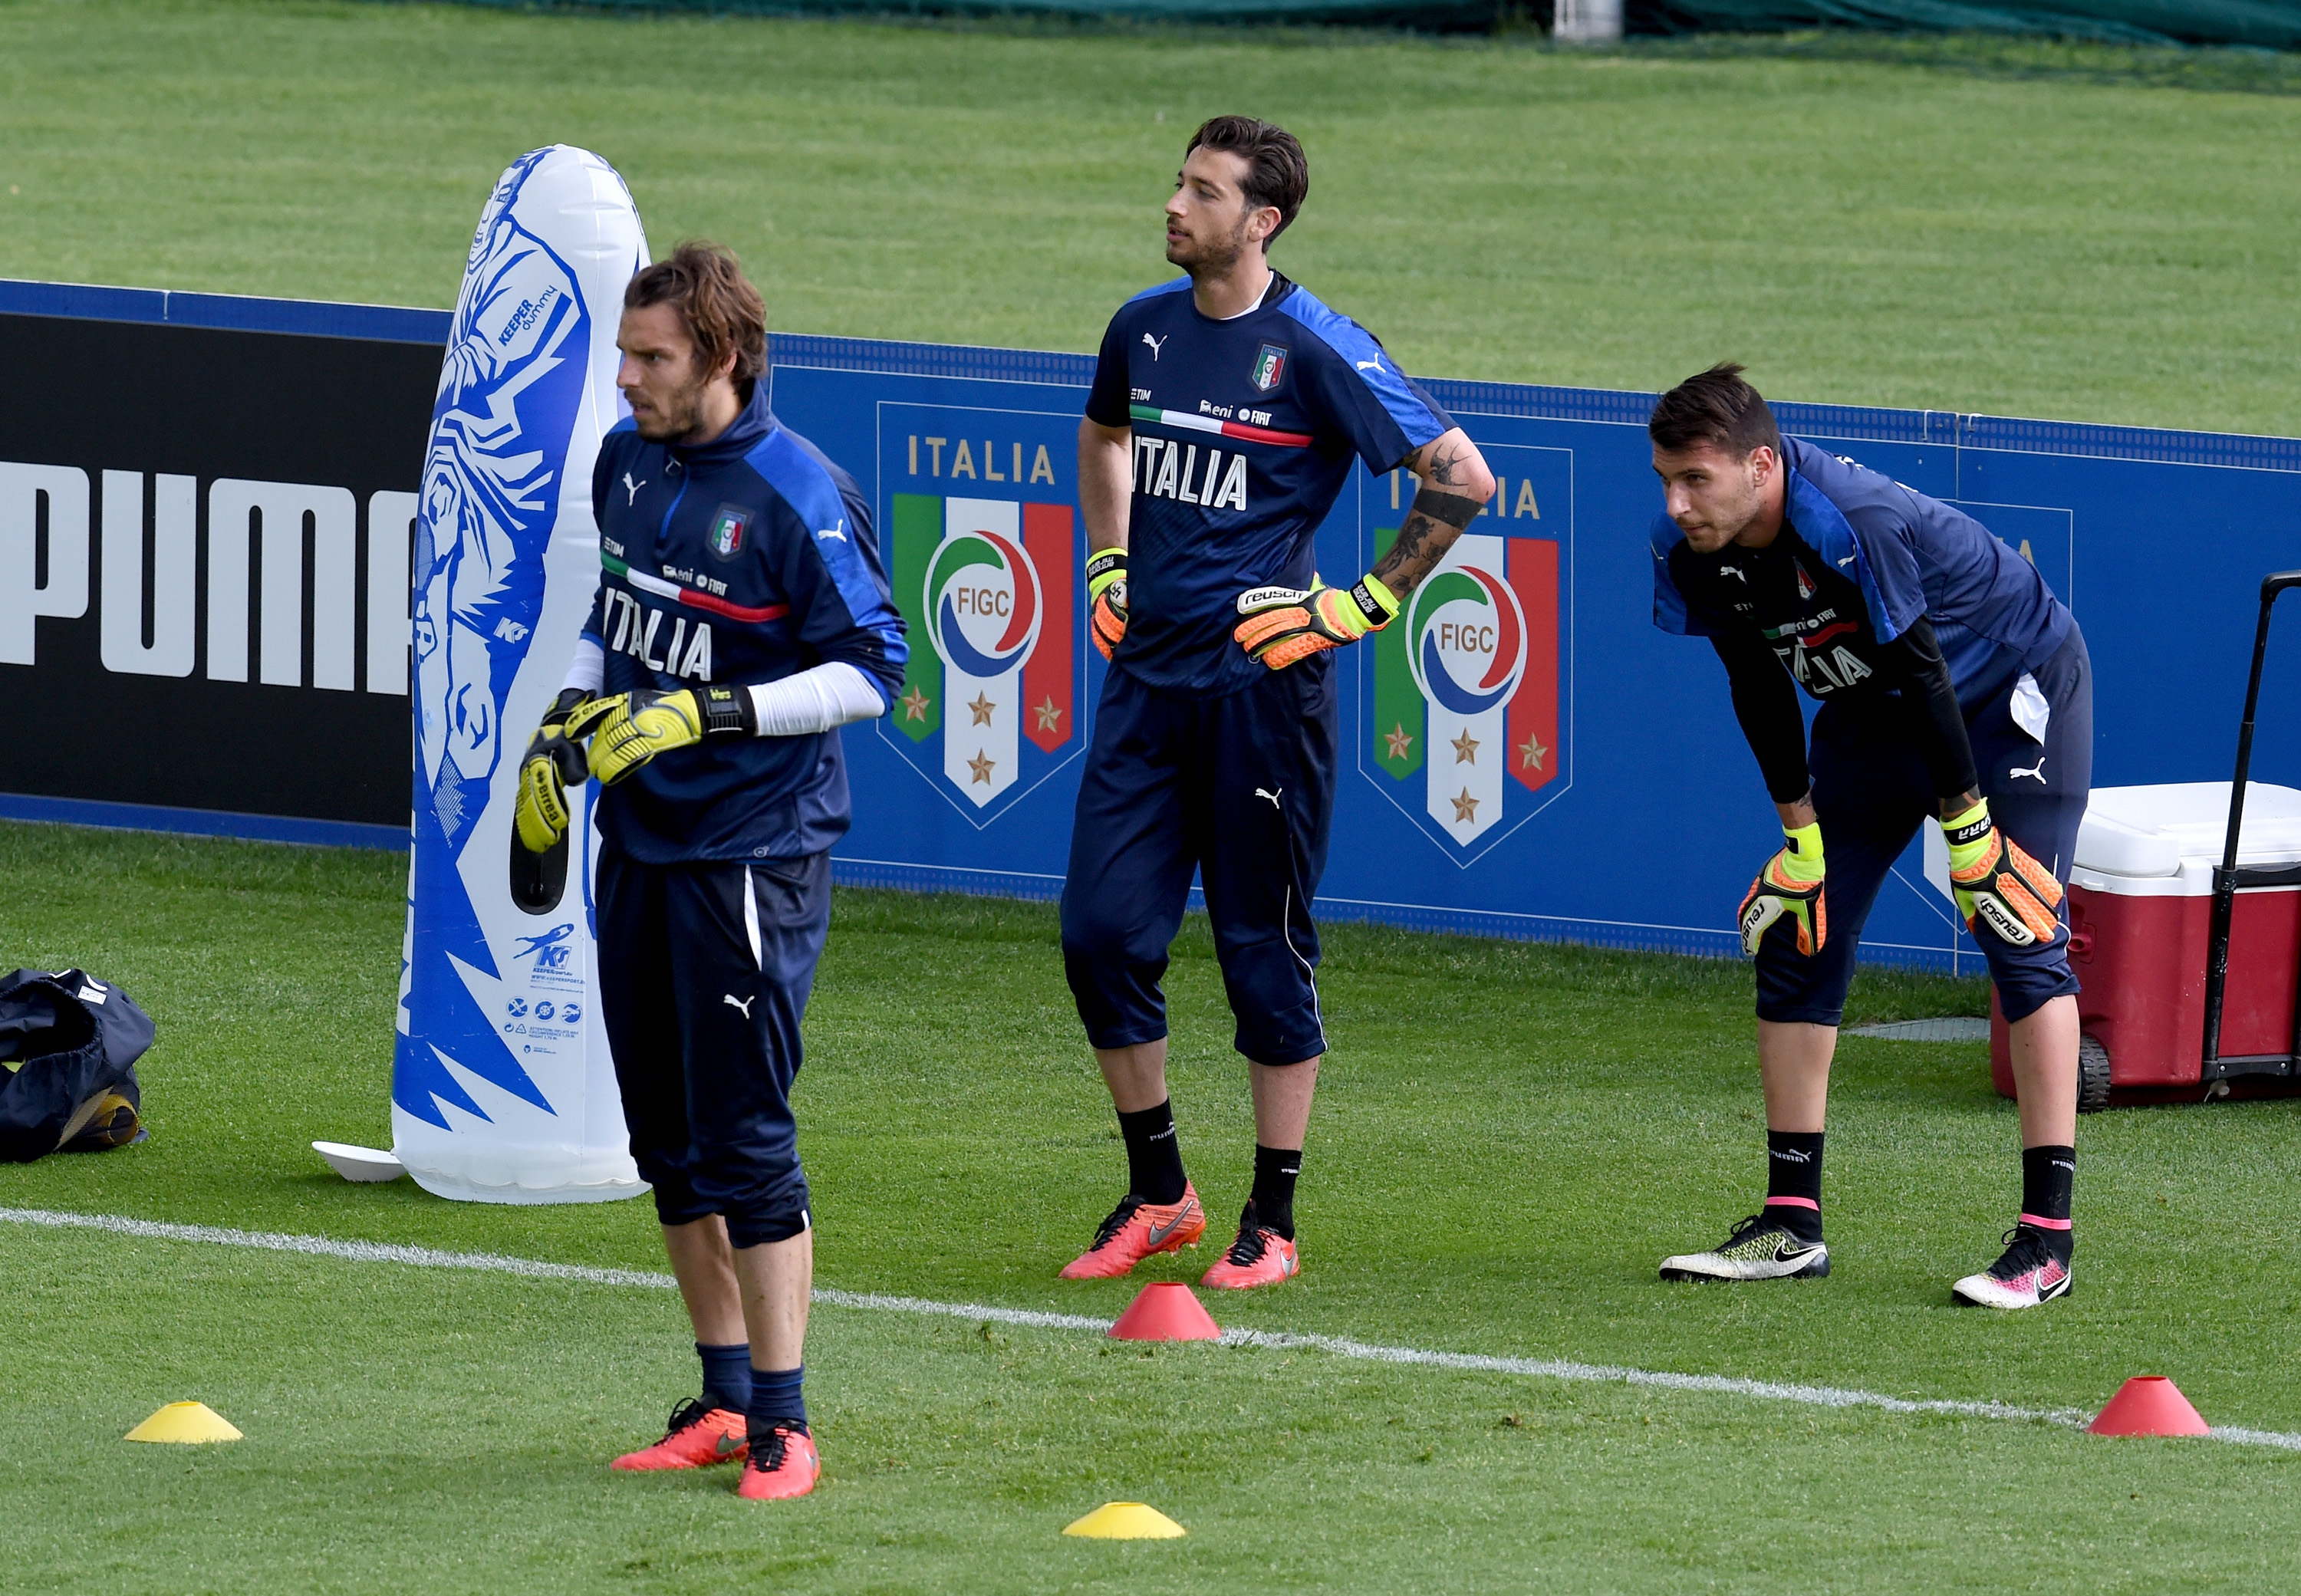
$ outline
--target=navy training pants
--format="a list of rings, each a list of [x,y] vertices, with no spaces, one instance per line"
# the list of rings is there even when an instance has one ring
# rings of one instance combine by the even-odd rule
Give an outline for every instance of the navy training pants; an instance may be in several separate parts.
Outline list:
[[[1757,1017],[1769,1021],[1839,1024],[1863,925],[1885,880],[1924,820],[1940,810],[1927,768],[1891,700],[1880,700],[1853,714],[1836,701],[1824,706],[1814,719],[1809,760],[1824,846],[1827,940],[1811,958],[1795,952],[1794,927],[1786,915],[1770,929],[1757,956]],[[2066,885],[2090,788],[2093,720],[2089,660],[2081,633],[2074,626],[2063,646],[2032,674],[2051,711],[2042,745],[2013,720],[2012,683],[1967,716],[1967,729],[1982,791],[1996,825]],[[2054,998],[2080,990],[2068,963],[2067,897],[2054,940],[2024,948],[2012,947],[1985,927],[1974,936],[1988,964],[2007,1020],[2021,1020]]]
[[[800,1024],[830,921],[831,883],[828,853],[791,860],[654,865],[638,863],[611,847],[600,855],[597,880],[601,1015],[610,1042],[634,1161],[652,1186],[661,1223],[672,1226],[721,1214],[737,1249],[782,1241],[809,1228],[808,1188],[798,1155],[790,1093],[802,1058]]]
[[[1339,725],[1332,659],[1325,654],[1268,674],[1243,690],[1214,699],[1165,693],[1114,667],[1106,678],[1078,801],[1060,915],[1066,972],[1092,1046],[1101,1050],[1155,1040],[1168,1034],[1161,982],[1196,868],[1201,881],[1241,1053],[1253,1062],[1280,1066],[1319,1057],[1326,1049],[1314,974],[1320,951],[1309,908],[1325,866],[1335,790]]]

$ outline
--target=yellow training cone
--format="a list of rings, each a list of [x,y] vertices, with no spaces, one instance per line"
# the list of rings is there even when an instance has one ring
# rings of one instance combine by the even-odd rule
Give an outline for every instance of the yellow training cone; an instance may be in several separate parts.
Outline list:
[[[1140,1502],[1109,1502],[1069,1525],[1062,1531],[1066,1535],[1113,1539],[1176,1538],[1187,1533],[1184,1527],[1154,1508]]]
[[[236,1441],[244,1438],[241,1432],[205,1405],[194,1400],[167,1404],[127,1433],[125,1439],[135,1441],[193,1444]]]

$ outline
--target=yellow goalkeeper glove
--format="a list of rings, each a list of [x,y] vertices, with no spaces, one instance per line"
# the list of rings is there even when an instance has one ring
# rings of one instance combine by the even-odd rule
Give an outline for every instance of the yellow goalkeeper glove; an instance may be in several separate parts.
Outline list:
[[[665,692],[642,689],[585,703],[569,721],[566,730],[569,738],[589,738],[590,771],[604,786],[615,784],[662,753],[697,743],[708,733],[754,732],[757,724],[749,694],[740,688],[715,685],[701,689]]]
[[[583,749],[565,734],[567,721],[587,699],[582,688],[564,688],[542,720],[523,758],[514,815],[518,839],[530,853],[545,854],[565,836],[571,821],[565,790],[570,784],[579,786],[590,776]]]
[[[1745,954],[1755,957],[1767,930],[1785,915],[1795,923],[1797,953],[1811,957],[1826,943],[1825,869],[1821,833],[1819,823],[1795,829],[1784,827],[1786,846],[1769,861],[1745,896],[1737,917]]]

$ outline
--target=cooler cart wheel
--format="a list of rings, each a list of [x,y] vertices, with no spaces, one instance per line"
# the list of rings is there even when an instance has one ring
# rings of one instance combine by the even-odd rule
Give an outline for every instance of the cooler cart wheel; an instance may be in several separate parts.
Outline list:
[[[2112,1073],[2110,1057],[2104,1046],[2090,1034],[2081,1034],[2079,1044],[2077,1111],[2082,1114],[2103,1111],[2111,1106]]]

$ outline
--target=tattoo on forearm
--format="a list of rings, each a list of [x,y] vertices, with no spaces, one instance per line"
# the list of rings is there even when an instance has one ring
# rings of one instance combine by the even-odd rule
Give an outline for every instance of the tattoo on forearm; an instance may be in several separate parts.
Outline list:
[[[1427,488],[1419,490],[1390,551],[1376,566],[1374,572],[1396,596],[1403,597],[1437,564],[1459,535],[1484,508],[1480,501],[1468,496]]]

